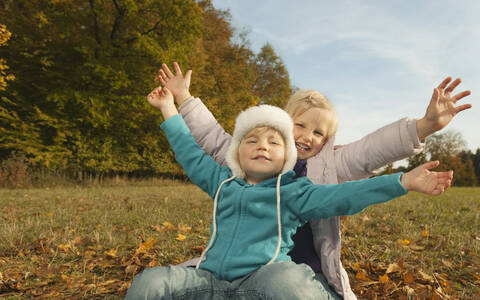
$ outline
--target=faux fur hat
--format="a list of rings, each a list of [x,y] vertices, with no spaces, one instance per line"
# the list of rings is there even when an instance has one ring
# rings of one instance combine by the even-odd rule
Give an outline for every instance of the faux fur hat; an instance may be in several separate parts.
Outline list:
[[[289,114],[280,108],[269,105],[259,105],[247,109],[239,114],[236,120],[233,136],[229,147],[226,154],[226,163],[231,170],[234,176],[241,179],[245,178],[246,174],[241,168],[238,159],[238,149],[242,139],[248,132],[255,128],[264,126],[273,128],[279,132],[283,137],[285,141],[286,151],[285,150],[286,159],[281,174],[293,169],[297,159],[297,151],[295,145],[293,134],[293,122]]]

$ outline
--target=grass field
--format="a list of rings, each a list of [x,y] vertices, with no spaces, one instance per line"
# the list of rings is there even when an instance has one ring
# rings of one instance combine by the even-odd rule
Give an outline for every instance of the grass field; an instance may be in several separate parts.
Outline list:
[[[211,215],[211,200],[195,186],[177,181],[160,180],[148,182],[107,187],[81,187],[14,190],[0,189],[0,299],[57,298],[122,299],[135,274],[147,267],[174,264],[199,255],[208,238]],[[369,208],[363,213],[342,219],[343,244],[342,261],[350,277],[353,290],[362,299],[480,299],[480,188],[452,188],[439,198],[412,193],[388,203]]]

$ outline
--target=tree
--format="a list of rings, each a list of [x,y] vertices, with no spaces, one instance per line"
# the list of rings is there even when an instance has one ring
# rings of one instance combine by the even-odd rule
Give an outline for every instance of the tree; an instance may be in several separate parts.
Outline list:
[[[16,101],[2,102],[2,107],[15,122],[0,125],[8,136],[0,145],[3,149],[23,151],[44,167],[97,172],[131,172],[137,170],[162,169],[168,149],[156,125],[159,113],[150,113],[145,104],[145,94],[155,86],[154,75],[161,62],[181,58],[186,61],[193,53],[188,45],[195,44],[201,37],[201,10],[194,0],[172,1],[95,0],[83,1],[36,1],[17,0],[2,2],[0,16],[12,31],[12,39],[1,53],[7,56],[11,69],[18,78],[2,96]]]
[[[0,57],[0,90],[3,91],[6,89],[8,79],[9,80],[13,80],[14,76],[10,74],[7,73],[8,67],[6,60]],[[7,29],[5,25],[1,24],[0,25],[0,47],[1,47],[7,43],[11,36],[11,34]]]
[[[277,56],[272,46],[267,42],[262,48],[256,59],[257,78],[254,87],[254,93],[260,98],[263,103],[284,107],[291,93],[290,81],[288,72],[283,62],[279,56]]]
[[[216,10],[209,0],[198,1],[192,0],[163,1],[145,0],[42,0],[38,1],[16,0],[0,1],[0,18],[13,34],[7,45],[0,48],[0,56],[8,61],[11,73],[17,78],[5,89],[0,91],[0,160],[13,152],[23,153],[40,168],[68,170],[82,177],[84,172],[99,174],[112,173],[132,173],[175,172],[179,171],[166,141],[157,126],[161,119],[160,114],[146,104],[145,97],[158,83],[155,79],[160,63],[177,61],[183,66],[194,70],[192,93],[201,97],[227,131],[232,129],[235,115],[247,107],[258,103],[259,97],[252,92],[257,77],[255,56],[245,42],[232,42],[233,30],[230,25],[228,12]]]

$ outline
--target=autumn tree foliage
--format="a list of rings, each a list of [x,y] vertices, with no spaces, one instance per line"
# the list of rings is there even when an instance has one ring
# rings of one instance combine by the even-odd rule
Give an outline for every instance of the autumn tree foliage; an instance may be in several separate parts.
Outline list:
[[[267,43],[262,48],[256,59],[257,78],[255,82],[254,89],[255,94],[260,98],[263,103],[284,107],[291,93],[290,81],[288,72],[282,60],[275,52],[272,46]]]
[[[31,163],[38,167],[53,170],[68,170],[72,175],[83,177],[85,173],[96,174],[141,173],[145,174],[179,172],[167,143],[157,126],[161,121],[160,114],[146,104],[145,95],[157,85],[156,76],[161,63],[179,62],[184,69],[193,68],[192,94],[201,97],[227,130],[232,130],[234,117],[238,112],[261,101],[254,87],[259,75],[257,71],[258,56],[247,47],[248,43],[232,42],[236,30],[231,26],[228,12],[215,9],[209,0],[199,1],[190,0],[168,1],[138,0],[42,0],[38,1],[16,0],[0,1],[0,18],[12,36],[2,26],[0,31],[2,44],[11,37],[7,44],[0,48],[1,70],[5,70],[3,62],[8,61],[10,75],[16,77],[0,90],[0,161],[14,152],[24,153]],[[280,75],[284,80],[289,81],[288,74]]]
[[[478,169],[475,165],[474,160],[475,158],[471,151],[466,150],[466,143],[461,134],[461,133],[453,130],[449,130],[442,133],[438,133],[428,137],[425,151],[409,158],[408,159],[408,170],[412,169],[419,165],[424,163],[429,160],[438,160],[442,163],[436,170],[440,171],[453,170],[454,172],[454,178],[453,185],[460,186],[476,186],[478,181],[477,179]]]

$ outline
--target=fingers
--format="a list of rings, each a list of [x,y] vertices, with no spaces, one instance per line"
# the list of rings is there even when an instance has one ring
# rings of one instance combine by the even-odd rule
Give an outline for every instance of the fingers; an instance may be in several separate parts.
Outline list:
[[[186,80],[189,85],[190,83],[192,72],[192,70],[188,70],[185,75],[185,80]]]
[[[440,88],[434,88],[433,95],[432,93],[431,103],[435,104],[438,103],[439,99],[440,99],[439,94],[440,94],[439,89]]]
[[[176,76],[181,75],[179,76],[183,76],[182,73],[181,69],[180,68],[178,63],[176,62],[173,63],[176,74]]]
[[[445,93],[450,93],[461,83],[461,79],[459,78],[455,79],[445,90]]]
[[[162,66],[163,71],[165,72],[168,77],[168,78],[172,78],[175,77],[166,64],[163,63]]]
[[[470,104],[464,104],[466,105],[462,105],[455,108],[455,113],[458,113],[464,110],[469,109],[473,106]]]
[[[451,98],[454,103],[455,103],[461,99],[465,97],[470,95],[472,93],[468,90],[466,91],[464,91],[458,94],[457,94]]]
[[[437,167],[440,163],[437,159],[436,161],[430,161],[424,164],[423,167],[428,170],[430,170]]]
[[[450,76],[446,78],[439,84],[438,88],[441,89],[445,89],[448,84],[452,79]]]
[[[165,73],[161,68],[159,71],[159,77],[158,75],[159,81],[163,84],[161,85],[165,85],[168,80],[169,79]]]

